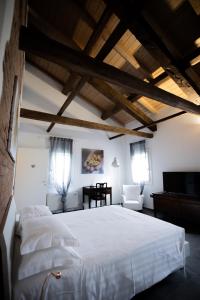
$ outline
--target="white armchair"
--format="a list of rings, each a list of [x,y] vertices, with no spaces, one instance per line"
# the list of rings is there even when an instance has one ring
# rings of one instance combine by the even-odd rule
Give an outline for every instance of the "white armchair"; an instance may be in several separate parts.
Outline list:
[[[122,203],[124,207],[129,209],[136,210],[142,210],[143,206],[143,202],[144,196],[140,194],[141,189],[139,185],[123,185]]]

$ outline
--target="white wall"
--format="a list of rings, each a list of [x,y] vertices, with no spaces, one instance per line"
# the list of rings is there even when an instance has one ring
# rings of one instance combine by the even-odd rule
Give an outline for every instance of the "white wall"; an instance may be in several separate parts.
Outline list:
[[[111,133],[84,128],[59,125],[54,126],[50,134],[48,135],[46,131],[49,124],[45,122],[41,122],[20,118],[20,127],[18,139],[18,147],[23,147],[43,149],[49,148],[49,136],[53,136],[72,138],[74,142],[73,147],[72,176],[71,184],[69,192],[79,191],[79,199],[82,199],[82,187],[100,182],[107,182],[113,189],[113,203],[120,203],[121,186],[125,175],[121,172],[123,168],[116,169],[112,167],[112,161],[116,155],[122,167],[123,165],[121,140],[111,141],[108,139]],[[49,112],[55,114],[66,99],[66,96],[61,93],[62,86],[45,74],[27,63],[24,80],[22,107],[35,110]],[[119,124],[111,119],[104,121],[101,118],[101,111],[76,96],[64,113],[64,116],[76,118],[111,125],[119,126]],[[104,174],[81,174],[81,148],[100,149],[104,150]]]
[[[112,166],[112,162],[115,156],[117,157],[120,163],[120,166],[123,166],[122,146],[119,140],[114,141],[110,141],[107,137],[100,137],[97,135],[91,133],[87,139],[79,137],[74,138],[70,136],[65,136],[73,139],[73,150],[72,173],[72,178],[70,187],[69,192],[78,191],[80,201],[82,198],[82,187],[94,184],[97,182],[107,182],[109,186],[112,186],[113,194],[113,203],[119,203],[120,201],[121,188],[124,178],[124,174],[122,168],[115,168]],[[104,150],[104,174],[81,174],[81,148],[100,149]],[[32,148],[45,149],[49,148],[49,136],[46,134],[39,134],[27,132],[20,132],[18,141],[19,149],[22,147]]]
[[[144,204],[146,207],[153,208],[153,201],[150,195],[153,192],[163,191],[162,172],[165,171],[200,171],[200,117],[189,114],[186,114],[162,123],[158,124],[158,130],[154,134],[154,138],[146,140],[148,152],[149,151],[152,176],[150,184],[145,186],[145,199]],[[132,183],[131,177],[130,160],[130,153],[129,144],[138,140],[137,138],[126,137],[126,141],[124,145],[124,155],[126,158],[126,164],[127,170],[125,178],[125,183]],[[162,113],[158,118],[172,114],[173,110],[169,110]],[[129,124],[130,128],[134,128],[133,124]]]
[[[19,148],[17,155],[16,174],[15,187],[14,191],[16,204],[18,210],[22,209],[24,206],[29,205],[41,204],[45,205],[46,203],[47,186],[48,170],[48,156],[49,152],[48,149],[43,148]]]

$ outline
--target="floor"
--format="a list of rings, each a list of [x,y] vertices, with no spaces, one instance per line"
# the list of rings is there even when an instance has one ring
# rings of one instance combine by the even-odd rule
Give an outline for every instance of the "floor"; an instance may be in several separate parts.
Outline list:
[[[133,300],[141,300],[145,299],[152,300],[185,300],[195,300],[200,299],[200,228],[191,228],[193,227],[185,227],[186,231],[186,239],[190,244],[190,257],[187,258],[186,265],[186,278],[182,270],[177,271],[166,278],[162,281],[145,291],[135,296]],[[152,211],[148,210],[144,210],[144,214],[152,215]]]

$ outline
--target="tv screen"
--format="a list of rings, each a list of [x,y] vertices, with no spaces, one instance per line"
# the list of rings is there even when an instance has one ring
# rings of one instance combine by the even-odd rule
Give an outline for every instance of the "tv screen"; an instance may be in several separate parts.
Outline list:
[[[200,196],[200,172],[163,172],[163,187],[165,192],[179,193],[197,196]]]

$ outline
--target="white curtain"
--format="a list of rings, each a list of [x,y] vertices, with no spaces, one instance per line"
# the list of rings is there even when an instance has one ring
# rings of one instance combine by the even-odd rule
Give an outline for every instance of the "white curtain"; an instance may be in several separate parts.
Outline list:
[[[56,191],[61,195],[61,200],[63,204],[63,212],[65,209],[65,205],[67,194],[71,179],[71,170],[72,152],[72,148],[73,140],[64,138],[52,137],[50,137],[50,185],[55,187]]]
[[[131,163],[132,175],[133,183],[136,184],[140,184],[141,186],[142,191],[144,187],[144,184],[149,182],[150,178],[149,162],[148,155],[148,154],[146,150],[145,140],[134,143],[131,143],[130,145]]]

